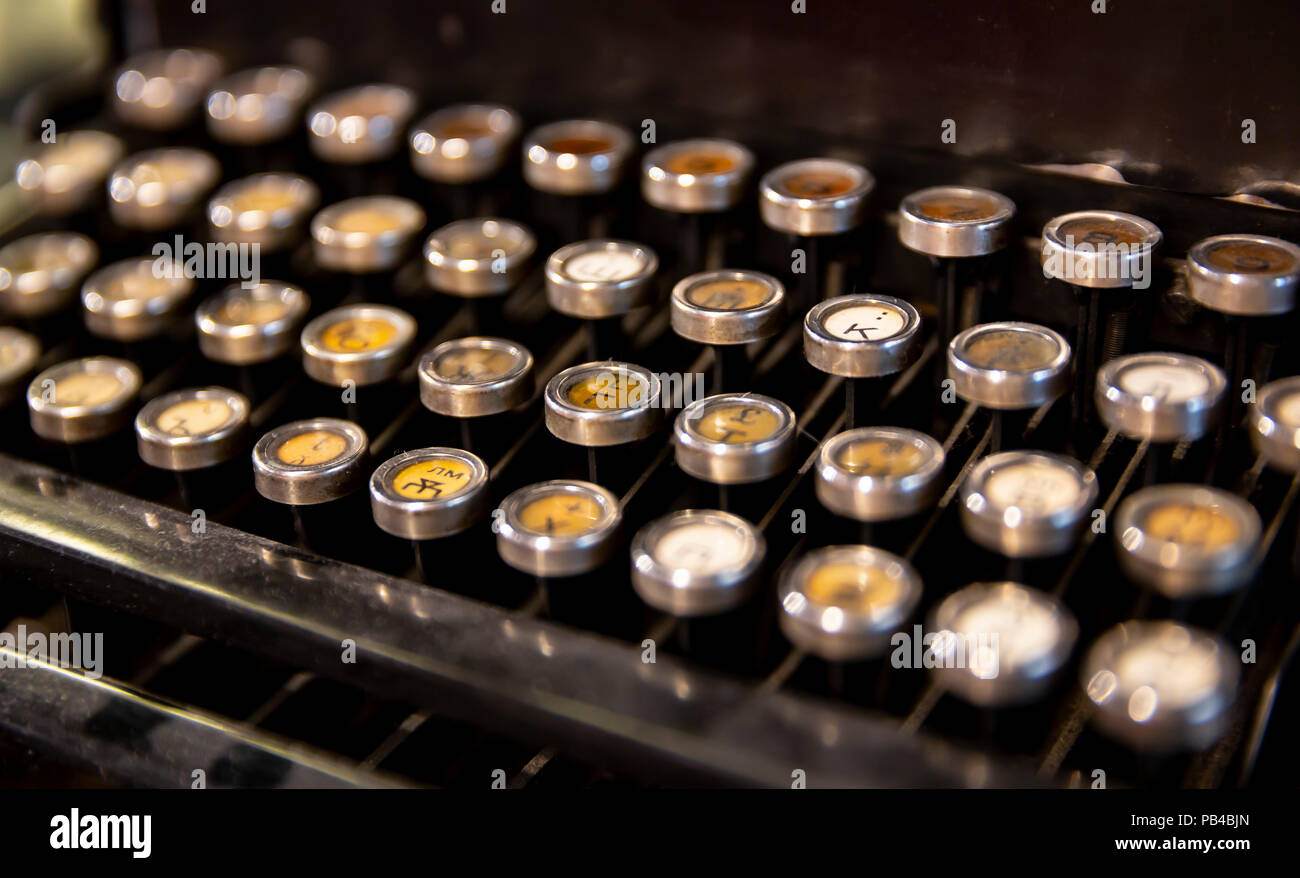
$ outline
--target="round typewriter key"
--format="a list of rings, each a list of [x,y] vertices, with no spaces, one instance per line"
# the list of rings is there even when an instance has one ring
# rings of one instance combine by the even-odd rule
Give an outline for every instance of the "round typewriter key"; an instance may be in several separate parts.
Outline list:
[[[371,505],[376,524],[387,533],[412,540],[436,539],[464,531],[484,517],[488,506],[488,468],[479,457],[466,451],[445,447],[431,447],[409,451],[391,458],[376,469],[370,480]]]
[[[548,382],[545,392],[545,422],[551,433],[564,441],[589,447],[617,445],[645,438],[653,433],[661,420],[660,382],[657,376],[639,366],[611,361],[582,364],[563,370]]]
[[[929,627],[938,632],[930,649],[936,681],[945,689],[974,704],[988,707],[1027,702],[1044,693],[1068,658],[1078,637],[1078,625],[1070,611],[1051,595],[1013,582],[974,583],[948,596],[934,611]]]
[[[134,342],[160,334],[192,293],[195,282],[186,276],[179,264],[171,263],[163,266],[166,270],[159,273],[157,260],[147,257],[119,261],[102,268],[90,275],[82,286],[81,295],[85,325],[90,332],[101,337],[124,342]]]
[[[1043,229],[1041,255],[1045,275],[1082,287],[1105,289],[1131,286],[1145,278],[1149,280],[1155,248],[1161,243],[1162,233],[1155,225],[1144,219],[1130,214],[1108,211],[1083,211],[1058,216],[1049,221]]]
[[[632,582],[638,595],[649,605],[663,612],[681,617],[701,616],[725,612],[745,602],[753,591],[765,552],[765,539],[754,526],[741,517],[720,510],[679,510],[651,522],[637,533],[631,546]]]
[[[181,390],[165,394],[150,401],[137,414],[135,424],[139,454],[146,463],[159,468],[175,471],[187,471],[211,466],[231,459],[243,449],[250,412],[249,401],[241,394],[221,387],[209,387]]]
[[[959,186],[939,186],[921,190],[904,197],[899,209],[898,240],[909,249],[931,256],[945,258],[964,258],[988,255],[1002,249],[1007,242],[1011,220],[1015,212],[1015,204],[1003,195],[989,190]]]
[[[69,232],[51,232],[32,235],[18,239],[0,248],[0,302],[7,311],[22,317],[42,317],[60,310],[76,298],[76,291],[82,280],[98,259],[98,249],[92,240],[82,235]]]
[[[348,273],[370,273],[392,269],[401,261],[415,235],[423,228],[426,219],[424,211],[414,202],[404,198],[388,196],[369,196],[349,199],[326,207],[316,214],[310,222],[316,260],[325,268]]]
[[[17,398],[24,385],[24,381],[35,366],[41,353],[40,343],[35,337],[19,329],[3,326],[0,330],[0,406],[6,406]]]
[[[775,278],[757,271],[724,269],[694,274],[684,278],[673,287],[671,298],[671,320],[674,331],[683,338],[710,345],[740,345],[770,337],[781,329],[785,303],[784,286]]]
[[[304,369],[313,379],[332,386],[342,386],[349,380],[361,386],[379,383],[393,376],[404,364],[416,332],[416,321],[404,311],[384,305],[360,304],[339,307],[317,317],[304,326],[300,339],[304,357]]]
[[[874,377],[896,373],[904,368],[915,356],[918,350],[920,316],[914,307],[901,299],[882,295],[856,294],[825,300],[808,311],[804,320],[804,352],[809,363],[823,372],[853,378]]]
[[[523,277],[536,247],[536,239],[526,227],[513,221],[496,218],[475,218],[453,222],[433,232],[424,245],[425,272],[429,284],[437,291],[468,298],[503,294],[514,288]]]
[[[1008,410],[1037,408],[1061,395],[1069,384],[1070,345],[1056,332],[1035,324],[1015,322],[1000,322],[974,326],[958,334],[948,347],[948,375],[954,381],[956,394],[967,401],[992,409]]]
[[[93,129],[60,133],[54,143],[41,145],[36,152],[18,163],[15,170],[15,178],[23,199],[43,214],[62,215],[84,209],[99,194],[110,171],[121,159],[125,150],[122,140],[113,135]]]
[[[676,215],[671,224],[675,231],[675,267],[677,274],[716,268],[726,264],[730,227],[736,223],[724,215],[738,206],[744,197],[754,166],[754,155],[741,144],[726,140],[704,138],[679,141],[653,149],[642,161],[641,192],[646,201],[653,206]]]
[[[129,422],[131,409],[141,385],[141,373],[135,365],[127,361],[108,357],[90,357],[59,363],[38,374],[28,387],[27,398],[32,429],[41,438],[67,443],[78,443],[102,438],[119,430]]]
[[[1081,686],[1097,708],[1092,721],[1106,734],[1138,750],[1167,751],[1205,748],[1219,738],[1227,728],[1231,707],[1236,698],[1239,675],[1239,659],[1226,642],[1209,632],[1168,621],[1129,621],[1108,630],[1092,645],[1081,667]]]
[[[1153,223],[1131,214],[1103,211],[1085,211],[1056,216],[1043,227],[1040,256],[1045,276],[1071,284],[1076,302],[1074,392],[1071,399],[1071,415],[1075,431],[1082,430],[1092,417],[1094,379],[1101,364],[1123,352],[1129,317],[1136,303],[1130,290],[1149,288],[1155,266],[1154,255],[1163,235]],[[1103,299],[1099,290],[1111,290]]]
[[[834,513],[864,522],[884,521],[908,517],[932,506],[940,493],[945,457],[942,446],[933,438],[923,433],[895,427],[870,427],[851,430],[837,434],[822,445],[816,465],[816,494],[820,502]]]
[[[309,299],[301,289],[281,282],[268,281],[249,288],[235,284],[200,304],[195,313],[200,350],[208,359],[233,365],[246,365],[265,362],[289,352],[297,336],[297,328],[309,309]]]
[[[880,295],[857,294],[829,299],[814,306],[805,314],[803,338],[805,356],[809,363],[819,370],[845,378],[845,423],[851,428],[857,425],[859,411],[858,398],[861,390],[873,390],[878,397],[884,388],[878,381],[868,385],[855,379],[880,377],[898,372],[910,363],[920,350],[920,315],[914,307],[901,299]]]
[[[570,576],[588,572],[600,566],[612,556],[621,520],[618,499],[598,485],[582,481],[551,480],[531,485],[513,492],[501,503],[497,534],[497,545],[500,556],[510,567],[542,577]]]
[[[1120,565],[1126,575],[1172,599],[1193,598],[1220,594],[1244,586],[1254,574],[1256,549],[1261,533],[1260,519],[1254,507],[1236,495],[1209,486],[1168,484],[1140,489],[1124,500],[1117,511],[1114,529]]]
[[[287,137],[298,122],[308,99],[315,89],[314,77],[301,68],[289,66],[266,66],[239,71],[219,81],[206,98],[206,122],[209,133],[217,140],[228,144],[253,145],[269,143]]]
[[[911,616],[921,598],[922,586],[919,576],[906,560],[882,550],[862,545],[829,546],[809,552],[782,577],[778,590],[780,629],[793,644],[828,661],[855,661],[875,657],[887,649],[891,636]]]
[[[692,403],[679,413],[674,426],[675,456],[679,468],[696,478],[722,485],[751,483],[764,480],[787,468],[793,461],[796,430],[795,414],[786,404],[772,398],[755,394],[724,394],[709,397]]]
[[[607,348],[618,347],[611,338],[606,338],[611,327],[596,321],[626,314],[634,308],[652,302],[654,295],[652,280],[659,265],[656,253],[646,246],[630,242],[598,239],[582,241],[560,248],[549,257],[545,269],[547,298],[552,308],[568,316],[587,319],[588,358],[598,359],[607,354]]]
[[[1226,391],[1226,378],[1219,368],[1200,358],[1176,353],[1144,353],[1125,356],[1106,363],[1098,373],[1096,383],[1096,405],[1104,423],[1127,437],[1162,442],[1198,439],[1206,433],[1217,418]]]
[[[352,422],[329,418],[319,418],[290,423],[271,430],[258,441],[252,453],[256,489],[261,495],[272,501],[293,506],[315,505],[337,499],[355,491],[364,484],[368,439],[361,427]]]
[[[433,112],[415,125],[408,136],[411,162],[416,172],[427,179],[447,184],[463,184],[487,179],[501,169],[520,134],[521,120],[513,110],[501,105],[469,103],[450,106]]]
[[[109,207],[112,218],[122,225],[145,230],[165,229],[179,224],[191,213],[220,178],[220,165],[210,153],[193,148],[171,147],[134,154],[117,165],[108,181]]]
[[[1010,451],[989,456],[975,466],[961,488],[961,517],[963,528],[971,540],[989,550],[1011,558],[1041,557],[1059,554],[1070,548],[1097,499],[1098,491],[1095,473],[1070,458],[1044,452]]]
[[[523,175],[526,182],[535,189],[545,192],[564,195],[592,195],[607,193],[620,181],[633,148],[632,136],[622,128],[608,123],[588,120],[568,120],[544,125],[530,132],[524,143]]]
[[[547,261],[545,272],[548,302],[558,311],[573,317],[596,319],[622,315],[639,305],[647,304],[654,293],[650,282],[658,267],[658,259],[654,251],[644,245],[614,240],[589,240],[567,245],[554,252]]]
[[[1259,454],[1272,466],[1291,473],[1300,471],[1300,377],[1276,380],[1259,389],[1254,405],[1249,409],[1252,440]]]
[[[189,120],[214,80],[221,74],[224,66],[220,58],[213,53],[198,48],[178,48],[145,52],[131,57],[118,70],[114,80],[113,105],[119,117],[130,124],[154,130],[167,130],[177,128]]]
[[[642,168],[641,191],[646,201],[657,208],[680,213],[721,212],[735,207],[743,195],[743,188],[754,166],[754,155],[742,145],[731,141],[714,139],[693,139],[667,144],[653,150],[644,157]]]
[[[815,158],[786,163],[767,173],[760,182],[760,212],[763,222],[774,229],[796,235],[810,236],[839,234],[861,225],[865,215],[867,199],[874,187],[874,177],[860,165],[837,159]]]
[[[532,354],[521,345],[504,339],[483,337],[465,337],[441,343],[422,356],[418,371],[421,403],[435,413],[459,418],[487,416],[511,410],[529,399],[534,389]]]
[[[1207,238],[1193,245],[1186,258],[1188,292],[1193,300],[1222,315],[1225,339],[1222,363],[1229,385],[1235,388],[1244,387],[1246,380],[1262,384],[1267,373],[1269,360],[1280,345],[1290,341],[1284,329],[1280,337],[1269,338],[1263,318],[1285,314],[1295,309],[1297,288],[1300,284],[1300,247],[1278,238],[1254,235],[1234,234]],[[1241,422],[1244,404],[1239,393],[1227,397],[1225,431]]]
[[[743,384],[748,376],[748,363],[743,345],[775,335],[782,327],[785,310],[785,292],[783,284],[775,278],[756,271],[724,269],[688,275],[675,285],[670,296],[670,316],[673,329],[681,337],[713,346],[714,392],[723,392],[732,384]]]
[[[899,210],[898,239],[906,248],[932,257],[938,337],[941,346],[947,346],[962,324],[959,313],[978,313],[978,299],[961,300],[961,295],[969,289],[959,278],[959,274],[971,275],[972,269],[968,265],[975,259],[1001,250],[1006,244],[1016,207],[1010,199],[989,190],[959,186],[938,186],[911,193],[902,200]],[[980,294],[978,287],[968,294],[975,297]]]
[[[281,250],[295,243],[303,236],[307,219],[316,209],[320,200],[320,191],[310,180],[294,174],[260,173],[231,182],[220,188],[208,202],[207,213],[212,240],[225,243],[257,243],[264,252]]]
[[[325,161],[337,164],[364,164],[388,158],[397,150],[416,105],[415,94],[408,89],[388,84],[370,84],[352,88],[325,96],[307,111],[307,121],[310,147],[315,155]]]
[[[1191,297],[1212,310],[1231,315],[1258,316],[1287,313],[1295,307],[1296,291],[1300,283],[1300,247],[1281,239],[1256,235],[1234,234],[1207,238],[1194,245],[1187,255],[1188,290]]]

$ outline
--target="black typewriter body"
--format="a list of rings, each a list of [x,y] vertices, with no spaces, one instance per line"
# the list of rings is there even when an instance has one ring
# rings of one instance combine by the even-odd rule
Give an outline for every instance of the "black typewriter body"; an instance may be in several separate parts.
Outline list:
[[[1240,325],[1189,296],[1184,254],[1208,236],[1241,233],[1300,242],[1300,119],[1289,93],[1300,72],[1288,42],[1300,12],[1287,4],[1112,3],[1100,14],[1086,2],[881,4],[791,3],[510,3],[262,4],[213,0],[198,14],[186,3],[105,3],[99,14],[109,39],[103,66],[36,87],[15,109],[15,120],[35,142],[44,120],[117,134],[127,150],[198,146],[220,161],[220,185],[263,170],[301,174],[319,186],[321,207],[358,195],[397,195],[418,203],[428,218],[398,267],[350,276],[320,265],[308,241],[263,257],[260,273],[309,293],[312,318],[340,305],[374,301],[407,311],[418,325],[408,360],[389,381],[358,388],[354,403],[304,373],[298,350],[246,369],[213,361],[199,351],[192,309],[231,281],[201,276],[178,317],[150,339],[122,344],[86,330],[79,301],[42,318],[3,317],[41,341],[38,371],[77,357],[108,355],[134,361],[144,376],[138,405],[176,388],[236,388],[252,400],[249,442],[233,459],[182,477],[141,461],[132,427],[75,447],[35,436],[22,394],[0,412],[0,613],[5,629],[103,633],[103,677],[70,668],[0,672],[0,765],[7,785],[190,787],[199,771],[209,786],[619,787],[624,786],[996,787],[1094,785],[1154,787],[1294,787],[1297,781],[1298,481],[1258,457],[1241,386],[1228,385],[1221,420],[1194,442],[1146,442],[1108,429],[1074,387],[1027,418],[944,399],[943,264],[899,244],[897,206],[911,191],[951,183],[997,191],[1016,203],[1005,247],[956,271],[954,329],[1008,319],[1046,326],[1102,363],[1146,350],[1195,355],[1259,385],[1300,373],[1294,311]],[[404,139],[392,157],[367,165],[330,164],[309,150],[306,123],[266,146],[217,143],[197,119],[163,132],[131,126],[113,114],[112,70],[139,50],[192,45],[221,54],[228,70],[288,62],[312,71],[320,95],[370,81],[407,86],[419,97],[413,119],[459,101],[493,101],[516,109],[528,130],[555,119],[596,118],[620,124],[636,139],[624,180],[600,199],[547,195],[524,184],[518,146],[499,173],[472,187],[432,182],[413,171]],[[891,667],[889,651],[861,661],[830,661],[794,647],[779,624],[778,582],[812,550],[863,542],[907,559],[924,585],[919,602],[897,628],[909,631],[967,583],[1014,581],[1057,596],[1078,623],[1078,639],[1051,684],[1023,704],[981,707],[937,686],[927,669]],[[713,352],[673,332],[667,303],[674,284],[707,266],[760,270],[784,282],[789,304],[780,331],[750,346],[725,389],[777,398],[798,416],[791,463],[769,479],[724,489],[683,472],[674,457],[673,411],[644,439],[592,451],[554,436],[544,417],[544,386],[558,371],[598,356],[712,383]],[[805,312],[826,295],[895,295],[920,311],[922,344],[908,366],[858,393],[856,426],[899,426],[932,435],[947,452],[936,502],[915,515],[869,527],[826,509],[815,492],[817,449],[845,427],[844,381],[808,364],[801,330]],[[367,489],[294,513],[255,491],[249,453],[257,437],[282,424],[313,417],[357,419],[370,439],[366,475],[399,452],[431,446],[472,449],[490,468],[488,513],[461,533],[415,546],[376,527]],[[1157,755],[1106,734],[1080,678],[1086,653],[1102,634],[1126,620],[1170,620],[1218,634],[1235,659],[1252,643],[1218,735]],[[1143,587],[1119,567],[1113,530],[1093,531],[1093,506],[1111,522],[1126,496],[1164,482],[1214,486],[1248,500],[1260,516],[1259,564],[1247,583],[1221,595],[1177,600]],[[754,594],[731,611],[682,620],[648,606],[632,587],[629,544],[647,524],[675,510],[724,508],[758,526],[767,548]],[[1041,558],[1011,560],[972,541],[961,523],[962,483],[986,455],[1020,449],[1065,454],[1094,470],[1099,494],[1069,549]],[[595,481],[620,501],[618,546],[594,572],[544,581],[501,561],[492,511],[514,491],[550,478]],[[1147,290],[1115,298],[1124,331],[1089,322],[1088,300],[1042,270],[1039,236],[1051,218],[1082,210],[1122,211],[1151,221],[1164,233]],[[507,338],[532,351],[537,387],[524,403],[469,426],[421,405],[415,364],[432,345],[471,334]],[[651,302],[593,332],[547,305],[544,264],[555,249],[590,236],[641,242],[659,254]],[[875,180],[864,222],[815,242],[774,230],[760,219],[758,179],[783,161],[826,155],[868,167]],[[480,215],[522,222],[538,239],[528,272],[502,296],[471,301],[429,288],[419,245],[439,226]],[[658,210],[641,198],[641,157],[655,146],[694,137],[729,138],[753,150],[756,165],[740,200],[717,218]],[[108,216],[102,186],[91,206],[66,218],[27,213],[0,234],[0,246],[36,233],[74,229],[99,245],[98,267],[148,253],[155,242],[208,240],[203,208],[155,232],[125,227]],[[813,259],[813,288],[790,268],[793,249]]]

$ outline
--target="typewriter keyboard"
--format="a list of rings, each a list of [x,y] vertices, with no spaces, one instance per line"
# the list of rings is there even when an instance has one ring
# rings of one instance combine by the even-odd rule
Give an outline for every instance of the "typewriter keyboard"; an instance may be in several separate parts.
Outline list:
[[[96,661],[0,679],[4,769],[106,784],[254,786],[419,785],[478,787],[716,784],[837,786],[1136,785],[1206,787],[1295,784],[1297,611],[1300,369],[1294,338],[1300,226],[1290,211],[982,159],[834,141],[805,132],[659,127],[654,141],[630,122],[540,119],[529,109],[470,102],[436,109],[402,84],[336,84],[291,65],[230,72],[214,52],[177,48],[128,60],[98,104],[60,114],[54,142],[33,141],[14,174],[24,212],[0,237],[0,538],[7,661],[24,651],[18,636],[103,635]],[[27,745],[51,760],[17,769]]]

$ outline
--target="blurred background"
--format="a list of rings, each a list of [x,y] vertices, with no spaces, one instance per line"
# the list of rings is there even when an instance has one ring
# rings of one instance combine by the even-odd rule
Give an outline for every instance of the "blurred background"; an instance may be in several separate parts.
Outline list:
[[[311,0],[203,0],[198,13],[192,0],[0,0],[0,150],[13,150],[14,128],[38,124],[42,105],[62,108],[64,98],[107,88],[107,66],[130,53],[159,46],[197,45],[221,52],[232,68],[287,61],[315,71],[326,89],[370,80],[413,86],[428,107],[472,98],[500,101],[538,119],[597,114],[637,122],[644,118],[752,141],[766,129],[783,137],[802,131],[846,145],[875,143],[1032,163],[1104,162],[1120,169],[1128,181],[1205,194],[1227,194],[1266,181],[1300,182],[1300,117],[1293,100],[1300,67],[1293,43],[1300,26],[1300,4],[1287,0],[1187,3],[1182,0],[1107,0],[1103,14],[1092,0],[930,0],[921,4],[817,0],[805,14],[793,14],[789,2],[665,0],[651,4],[613,4],[605,0],[509,0],[502,15],[486,0]],[[957,122],[957,143],[940,145],[940,122],[949,117]],[[1254,120],[1256,142],[1241,142],[1242,120]],[[20,97],[39,82],[43,91],[25,101]]]
[[[30,90],[42,84],[70,77],[85,83],[95,80],[108,61],[110,43],[98,17],[98,3],[92,0],[0,0],[0,164],[6,171],[0,181],[0,230],[6,228],[16,214],[16,186],[9,171],[15,164],[21,140],[33,132],[21,130],[22,101]]]

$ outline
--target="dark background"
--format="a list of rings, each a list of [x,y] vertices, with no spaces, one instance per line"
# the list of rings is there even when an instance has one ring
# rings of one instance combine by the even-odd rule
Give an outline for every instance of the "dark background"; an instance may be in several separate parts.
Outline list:
[[[189,42],[220,49],[233,65],[294,59],[322,71],[327,87],[370,79],[399,82],[419,89],[429,107],[475,97],[519,106],[532,119],[599,113],[630,123],[656,118],[661,142],[697,133],[690,120],[707,115],[714,134],[774,128],[832,133],[844,141],[885,141],[894,146],[938,148],[941,120],[956,120],[958,140],[945,151],[1037,162],[1118,161],[1129,179],[1187,191],[1225,193],[1261,179],[1300,179],[1297,34],[1300,30],[1300,5],[1289,0],[1107,0],[1105,15],[1092,12],[1094,0],[807,0],[807,13],[792,14],[789,0],[622,2],[606,0],[507,0],[506,14],[492,14],[490,0],[268,2],[264,0],[207,0],[205,15],[194,15],[189,0],[117,0],[103,10],[124,49]],[[1257,143],[1240,142],[1244,118],[1257,122]]]

